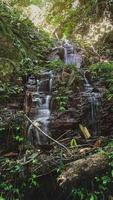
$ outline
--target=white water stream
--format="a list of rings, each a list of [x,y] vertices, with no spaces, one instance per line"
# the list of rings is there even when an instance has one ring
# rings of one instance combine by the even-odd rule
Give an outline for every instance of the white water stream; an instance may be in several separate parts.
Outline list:
[[[91,124],[91,128],[93,133],[93,135],[95,135],[99,134],[100,130],[100,123],[98,119],[99,114],[101,106],[101,95],[99,91],[98,92],[94,90],[94,88],[90,82],[85,75],[85,72],[82,71],[85,71],[80,69],[82,62],[82,57],[79,53],[78,54],[76,49],[74,49],[73,45],[67,40],[66,40],[63,46],[64,48],[64,61],[66,65],[73,64],[79,70],[81,74],[84,74],[84,89],[83,96],[85,96],[87,98],[90,105],[90,111],[89,120]]]
[[[50,111],[50,103],[51,99],[52,81],[52,73],[51,71],[49,72],[45,72],[41,73],[41,76],[39,80],[37,80],[37,93],[36,91],[33,95],[33,102],[35,103],[36,109],[36,113],[34,123],[36,125],[38,124],[43,131],[47,134],[49,134],[48,125],[49,125]],[[43,135],[35,128],[34,129],[33,125],[30,125],[28,132],[29,135],[33,134],[31,133],[35,134],[35,144],[40,144],[40,145],[48,143],[47,142],[47,138]]]
[[[40,78],[36,81],[37,83],[37,92],[33,92],[33,103],[35,103],[36,114],[35,115],[34,124],[40,126],[41,129],[47,134],[49,134],[48,125],[49,127],[50,111],[51,94],[52,86],[53,76],[51,71],[47,72],[47,71],[40,74]],[[91,125],[92,134],[95,136],[95,135],[99,134],[99,130],[98,115],[100,111],[101,103],[101,96],[99,92],[100,91],[95,92],[94,88],[86,76],[84,71],[84,89],[83,96],[85,96],[88,100],[90,108],[90,113],[88,113],[89,117],[89,121]],[[83,71],[80,69],[82,62],[82,57],[73,46],[67,41],[63,44],[64,52],[64,61],[66,65],[70,65],[73,64],[83,75]],[[47,144],[47,138],[41,133],[32,125],[30,125],[28,132],[28,134],[32,136],[31,138],[35,141],[35,144],[41,144],[39,145]],[[33,81],[29,79],[28,82],[29,86],[35,83]]]
[[[77,54],[76,48],[75,50],[72,44],[69,44],[71,43],[67,40],[66,40],[63,46],[64,50],[64,61],[66,65],[72,65],[70,64],[75,65],[76,65],[76,66],[78,70],[81,66],[82,62],[82,57],[78,52]]]
[[[91,128],[94,136],[96,136],[100,134],[100,129],[101,131],[100,127],[99,114],[101,110],[101,95],[99,91],[95,91],[93,86],[92,85],[85,76],[85,72],[84,74],[84,78],[85,82],[84,85],[85,91],[83,93],[84,96],[87,97],[88,101],[90,105],[90,110],[89,121],[91,124]]]

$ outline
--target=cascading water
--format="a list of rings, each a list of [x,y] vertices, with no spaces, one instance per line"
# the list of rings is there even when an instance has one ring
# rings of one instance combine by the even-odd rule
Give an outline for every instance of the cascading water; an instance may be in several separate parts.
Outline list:
[[[78,53],[77,52],[75,48],[74,50],[73,44],[72,46],[68,40],[65,40],[65,42],[63,46],[64,50],[64,61],[66,65],[72,65],[70,64],[75,65],[77,65],[75,66],[79,69],[81,67],[82,61],[82,56]]]
[[[46,134],[49,134],[48,128],[50,115],[50,104],[51,98],[52,80],[52,73],[51,71],[49,72],[45,72],[41,73],[40,79],[38,80],[37,81],[37,92],[36,92],[32,95],[33,97],[33,102],[35,105],[36,109],[36,113],[34,121],[34,124],[37,125],[37,123]],[[39,144],[40,145],[45,144],[47,143],[47,139],[46,136],[42,135],[37,129],[32,126],[34,125],[30,125],[28,132],[29,135],[32,135],[32,132],[35,136],[35,144]]]
[[[85,94],[83,94],[86,98],[87,96],[88,101],[90,105],[90,110],[89,121],[91,124],[91,129],[93,133],[94,136],[95,134],[95,136],[100,134],[100,124],[99,115],[101,108],[101,95],[99,91],[100,90],[95,89],[90,82],[86,76],[84,72],[84,78],[85,82],[84,86],[85,88],[85,92],[82,92]]]
[[[83,96],[87,97],[88,101],[90,105],[90,111],[89,120],[91,124],[91,128],[94,136],[95,135],[100,134],[100,124],[99,115],[101,107],[101,95],[99,91],[95,90],[91,83],[91,79],[90,81],[86,76],[85,71],[83,74],[83,70],[81,69],[80,68],[83,60],[81,55],[79,53],[78,54],[76,49],[74,49],[73,44],[72,46],[68,40],[66,40],[63,46],[64,48],[64,61],[66,65],[72,64],[76,66],[76,67],[80,72],[82,75],[84,74],[84,79],[85,83],[84,85],[85,91],[83,92]]]
[[[66,66],[68,64],[75,64],[74,50],[73,46],[66,40],[63,46],[64,48],[64,54],[65,62]]]

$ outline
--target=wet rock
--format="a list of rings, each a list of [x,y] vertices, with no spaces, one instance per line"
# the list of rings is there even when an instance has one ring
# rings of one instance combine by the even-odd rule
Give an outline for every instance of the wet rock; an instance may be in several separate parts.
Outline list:
[[[58,55],[61,60],[64,60],[64,48],[62,46],[60,49],[59,47]]]
[[[78,124],[78,120],[77,122],[76,119],[70,118],[72,119],[68,118],[63,120],[59,119],[58,119],[51,121],[49,128],[51,130],[52,136],[56,138],[57,137],[61,135],[63,133],[68,130],[75,130],[73,129],[77,128]]]
[[[88,69],[85,73],[85,76],[89,83],[93,83],[92,82],[91,72],[88,71]]]
[[[55,59],[60,58],[63,62],[64,60],[64,50],[63,46],[58,46],[60,47],[53,48],[51,53],[49,57],[51,61],[52,60],[57,60]]]
[[[97,93],[99,93],[100,92],[98,88],[94,87],[92,91],[92,92]]]
[[[39,91],[41,92],[42,91],[47,91],[48,93],[49,89],[49,79],[45,79],[47,80],[43,80],[39,87]]]

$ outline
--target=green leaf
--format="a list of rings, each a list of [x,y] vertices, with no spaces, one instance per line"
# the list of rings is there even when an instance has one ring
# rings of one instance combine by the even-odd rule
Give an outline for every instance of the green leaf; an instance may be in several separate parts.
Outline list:
[[[0,197],[0,200],[6,200],[2,197]]]
[[[74,148],[78,146],[77,143],[76,139],[73,138],[70,143],[71,148]]]
[[[36,174],[32,174],[32,178],[35,179],[37,177]]]
[[[110,177],[108,176],[104,176],[102,177],[103,185],[108,185],[106,184],[110,183]]]
[[[20,130],[20,127],[16,127],[16,130]]]
[[[97,196],[95,195],[91,195],[90,200],[97,200]]]
[[[33,180],[32,179],[32,184],[33,186],[37,186],[37,182]]]
[[[96,197],[92,196],[91,195],[90,200],[95,200],[95,198]]]
[[[65,110],[65,109],[62,105],[59,109],[60,112],[64,112]]]
[[[98,198],[96,194],[95,193],[91,193],[88,195],[88,199],[86,200],[97,200]]]

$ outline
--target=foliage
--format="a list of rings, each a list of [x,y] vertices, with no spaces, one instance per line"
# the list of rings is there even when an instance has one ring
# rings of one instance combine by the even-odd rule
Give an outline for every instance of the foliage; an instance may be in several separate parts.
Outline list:
[[[34,171],[31,171],[31,170],[33,166],[37,167],[37,161],[36,159],[29,156],[33,155],[32,154],[32,151],[26,150],[25,143],[26,145],[26,138],[25,121],[24,114],[23,112],[19,112],[14,115],[10,116],[10,120],[9,118],[7,122],[7,118],[5,116],[5,124],[1,117],[0,124],[0,139],[2,135],[6,135],[6,139],[2,144],[6,143],[5,144],[5,150],[3,147],[4,153],[8,156],[1,156],[0,163],[0,197],[8,200],[15,199],[21,200],[27,189],[31,190],[29,189],[38,188],[39,186],[37,175]],[[26,162],[27,157],[30,157],[29,159],[31,160],[30,165],[30,167],[27,167],[24,162]],[[13,154],[17,156],[13,160]],[[23,154],[25,151],[25,156],[23,159]],[[10,154],[12,155],[10,159]],[[18,151],[18,156],[17,154]],[[9,154],[9,159],[8,157]]]
[[[59,59],[51,61],[47,61],[46,65],[45,66],[46,69],[53,70],[55,74],[57,72],[58,72],[63,69],[64,63],[64,62]]]
[[[110,74],[113,72],[113,62],[100,62],[95,64],[91,66],[90,67],[91,71],[94,72],[95,72],[95,76],[97,77],[101,76],[101,77],[106,79],[107,78],[108,79]]]
[[[3,114],[1,114],[0,121],[0,132],[1,144],[3,145],[2,149],[6,151],[20,151],[20,154],[23,149],[23,148],[22,145],[25,144],[26,139],[25,128],[25,124],[24,113],[21,111],[15,113],[15,114],[8,112],[8,110],[2,109]],[[18,148],[22,147],[21,149]]]
[[[65,166],[62,160],[62,158],[59,164],[59,165],[56,170],[58,172],[56,173],[61,173],[65,168]]]
[[[107,197],[110,192],[113,185],[113,152],[111,151],[110,153],[105,151],[103,148],[101,151],[100,149],[100,154],[105,154],[109,159],[109,167],[103,174],[99,175],[98,175],[93,179],[90,181],[91,180],[87,180],[87,184],[85,185],[82,186],[84,187],[73,188],[71,195],[76,199],[79,200],[94,200],[107,199]],[[113,140],[111,140],[108,145],[109,148],[113,148]]]
[[[70,148],[72,149],[77,148],[78,144],[77,146],[77,142],[75,138],[73,138],[70,142]]]
[[[34,4],[39,5],[43,3],[43,0],[4,0],[2,1],[12,6],[16,5],[17,6],[27,6],[31,4]]]
[[[0,198],[7,199],[7,200],[16,199],[21,200],[24,196],[25,191],[29,189],[29,190],[34,188],[38,188],[39,186],[38,179],[37,181],[37,176],[33,171],[33,173],[29,171],[30,172],[26,174],[25,172],[25,168],[22,166],[21,162],[17,161],[9,160],[11,159],[5,158],[7,159],[3,159],[3,160],[1,163],[0,171],[1,169],[2,171],[0,182],[0,192],[1,197]],[[16,178],[17,176],[18,178],[18,179]],[[4,165],[4,170],[3,168]]]
[[[2,94],[1,100],[8,100],[11,96],[12,95],[18,94],[22,92],[23,88],[22,82],[23,77],[29,74],[37,74],[45,64],[47,60],[47,55],[50,49],[52,44],[51,39],[50,39],[48,34],[42,30],[34,27],[34,26],[30,20],[22,16],[22,14],[20,11],[16,10],[12,7],[7,5],[7,4],[0,2],[0,12],[1,14],[0,19],[1,17],[0,24],[0,44],[1,42],[0,51],[1,53],[0,58],[0,86]]]
[[[45,66],[47,59],[48,54],[52,44],[51,40],[48,34],[44,31],[35,27],[30,20],[22,16],[21,12],[10,6],[12,4],[7,4],[0,1],[0,44],[1,42],[0,49],[0,102],[4,103],[16,100],[20,102],[23,91],[23,85],[24,77],[30,74],[38,74],[41,69]],[[22,199],[24,194],[27,189],[38,188],[39,184],[35,172],[32,173],[30,170],[26,170],[21,162],[19,162],[17,158],[15,160],[6,158],[2,158],[4,159],[0,159],[0,198],[1,200],[5,199],[9,200],[14,199]],[[2,143],[4,152],[10,151],[11,152],[19,152],[19,156],[25,151],[26,133],[25,120],[23,116],[23,112],[15,113],[6,109],[2,109],[0,120],[0,139],[3,137]],[[11,1],[13,6],[16,2],[25,4],[25,1]],[[37,163],[33,159],[32,165],[30,169]]]
[[[10,98],[15,97],[23,92],[23,77],[32,74],[38,74],[43,69],[54,70],[55,74],[58,73],[54,94],[57,105],[60,112],[63,112],[68,109],[68,103],[70,97],[80,85],[82,81],[82,78],[76,69],[75,66],[71,65],[65,67],[63,62],[59,60],[52,61],[48,61],[48,55],[52,45],[52,40],[46,32],[37,28],[17,10],[13,7],[9,6],[17,4],[24,6],[28,5],[31,3],[40,4],[44,1],[38,0],[23,0],[12,0],[11,4],[7,5],[1,1],[0,4],[0,44],[1,42],[0,51],[0,101],[4,102],[4,100],[9,101]],[[94,23],[101,19],[102,16],[106,9],[110,10],[110,14],[112,15],[112,10],[108,1],[84,0],[80,0],[80,5],[75,8],[73,6],[74,0],[52,0],[50,9],[47,17],[47,21],[57,27],[56,31],[60,37],[68,37],[76,32],[82,35],[86,34],[89,30],[90,24]],[[25,192],[33,188],[38,188],[40,185],[37,177],[38,175],[31,168],[37,168],[37,160],[34,158],[27,168],[24,162],[27,156],[25,155],[24,159],[16,160],[5,158],[0,158],[0,200],[9,199],[7,200],[15,199],[22,200]],[[85,200],[98,200],[104,197],[108,193],[113,182],[113,152],[108,153],[109,161],[109,169],[100,176],[96,176],[94,180],[93,179],[94,188],[83,186],[73,189],[71,194],[74,199]],[[3,135],[8,135],[9,149],[18,151],[20,155],[24,151],[23,146],[25,143],[26,138],[25,127],[23,116],[17,117],[12,114],[12,119],[5,124],[3,122],[1,117],[0,120],[0,137]],[[113,98],[113,62],[108,62],[106,63],[102,62],[91,66],[90,68],[94,79],[98,79],[102,78],[105,83],[107,90],[107,98]],[[70,148],[73,149],[77,147],[77,141],[73,138],[70,142]],[[62,159],[58,167],[57,172],[62,172],[65,166]],[[112,141],[108,146],[112,148]],[[87,47],[87,43],[83,44]],[[26,151],[26,154],[30,153]]]
[[[113,98],[113,85],[112,87],[113,81],[113,62],[99,62],[101,63],[97,63],[91,66],[90,65],[90,69],[92,73],[94,79],[103,79],[104,82],[107,89],[107,92],[106,92],[108,99],[109,99]]]
[[[76,33],[80,33],[80,34],[84,35],[89,31],[90,25],[90,24],[94,23],[100,19],[102,17],[105,10],[110,10],[111,6],[110,2],[105,0],[103,2],[102,0],[98,1],[94,0],[90,0],[86,1],[86,0],[77,2],[79,1],[72,0],[64,1],[66,0],[59,1],[61,0],[54,0],[56,1],[52,1],[51,4],[47,17],[47,20],[50,24],[50,22],[55,26],[56,26],[57,33],[61,36],[65,35],[67,37],[71,35],[76,31]]]
[[[70,65],[63,68],[63,69],[59,74],[56,81],[55,86],[56,84],[56,90],[54,91],[54,95],[57,103],[58,109],[60,112],[64,112],[67,109],[69,98],[73,93],[74,91],[75,93],[76,88],[80,85],[82,81],[82,77],[79,73],[74,65]]]
[[[47,13],[47,17],[48,27],[50,24],[50,30],[52,30],[53,35],[57,36],[64,39],[66,38],[80,44],[81,48],[85,50],[84,52],[85,58],[84,63],[86,66],[99,61],[99,56],[106,55],[112,60],[113,54],[113,38],[112,40],[113,30],[112,24],[113,16],[113,4],[111,0],[77,0],[67,0],[69,1],[61,0],[63,1],[57,0],[53,0],[55,1],[51,1],[50,6]],[[53,31],[51,28],[52,25]]]

